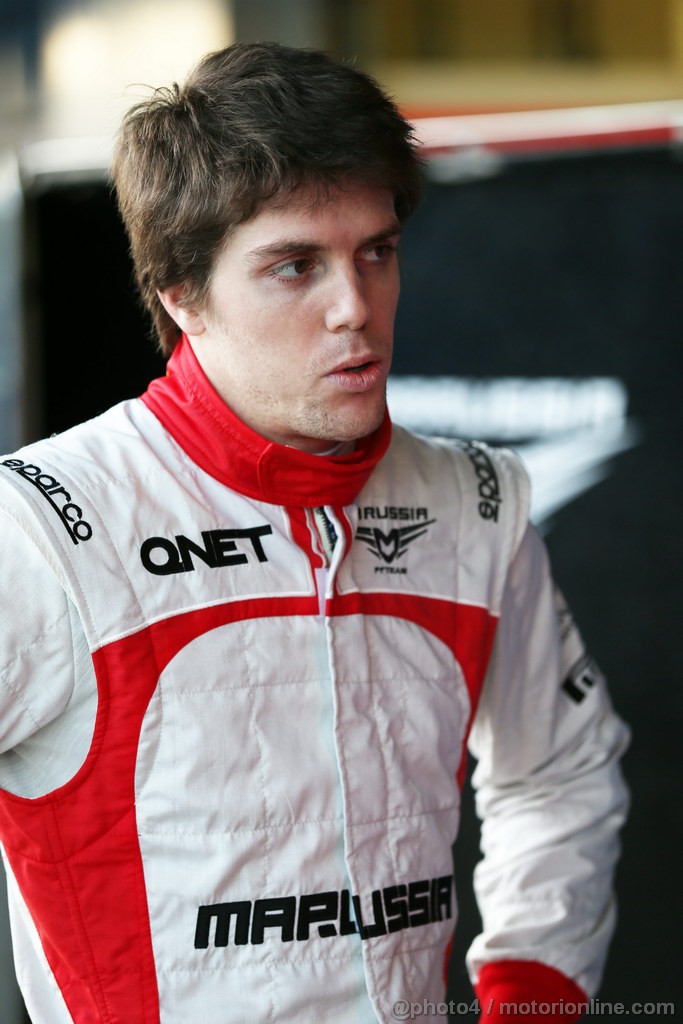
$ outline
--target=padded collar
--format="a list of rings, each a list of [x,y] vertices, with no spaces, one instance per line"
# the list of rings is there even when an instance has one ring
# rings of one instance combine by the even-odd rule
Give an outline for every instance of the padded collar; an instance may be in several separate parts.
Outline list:
[[[354,452],[338,456],[319,456],[267,440],[243,423],[226,404],[213,387],[200,366],[188,340],[184,335],[168,362],[167,375],[152,381],[141,399],[194,462],[216,479],[248,497],[280,505],[311,507],[324,505],[344,506],[352,503],[387,449],[391,438],[391,423],[387,412],[380,427],[372,434],[356,442]]]

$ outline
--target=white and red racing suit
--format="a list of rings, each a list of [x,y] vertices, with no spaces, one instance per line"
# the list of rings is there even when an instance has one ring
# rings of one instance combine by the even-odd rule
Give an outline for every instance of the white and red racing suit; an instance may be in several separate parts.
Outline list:
[[[0,658],[0,832],[8,875],[17,973],[34,1024],[321,1024],[390,1022],[397,1001],[443,1000],[445,960],[456,917],[451,845],[456,835],[467,740],[478,761],[474,779],[483,827],[483,859],[475,874],[484,927],[469,953],[471,975],[485,1001],[503,995],[577,998],[595,993],[613,923],[611,878],[626,799],[616,763],[628,736],[550,578],[544,547],[527,524],[527,479],[514,454],[484,446],[419,439],[388,421],[350,453],[322,458],[266,441],[239,421],[212,390],[185,339],[143,397],[0,461],[0,521],[5,590]],[[443,1019],[425,1003],[422,1020]]]

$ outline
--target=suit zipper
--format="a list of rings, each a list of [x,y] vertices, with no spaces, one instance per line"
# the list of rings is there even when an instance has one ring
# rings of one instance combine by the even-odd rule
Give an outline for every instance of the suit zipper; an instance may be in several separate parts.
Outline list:
[[[324,507],[318,506],[313,509],[313,517],[321,544],[325,565],[315,571],[320,616],[324,618],[326,600],[328,577],[337,538],[336,532],[325,511]]]
[[[324,507],[321,506],[314,509],[314,516],[327,561],[328,567],[331,563],[337,538],[336,532],[325,511]]]

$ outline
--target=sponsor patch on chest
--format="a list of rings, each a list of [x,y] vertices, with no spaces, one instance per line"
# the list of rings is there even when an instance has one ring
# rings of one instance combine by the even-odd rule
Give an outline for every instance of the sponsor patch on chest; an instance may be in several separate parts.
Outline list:
[[[381,564],[374,567],[375,573],[404,574],[408,572],[408,566],[396,564],[406,553],[413,542],[424,536],[437,519],[430,517],[428,508],[421,506],[403,506],[384,505],[380,506],[364,506],[359,509],[359,525],[356,531],[356,539],[362,542]]]
[[[171,539],[158,536],[150,537],[141,544],[140,557],[145,570],[155,575],[168,575],[195,571],[198,561],[213,569],[223,567],[247,564],[251,561],[268,562],[268,556],[263,544],[263,538],[273,533],[272,526],[266,524],[253,527],[209,530],[201,532],[201,542],[180,534]]]

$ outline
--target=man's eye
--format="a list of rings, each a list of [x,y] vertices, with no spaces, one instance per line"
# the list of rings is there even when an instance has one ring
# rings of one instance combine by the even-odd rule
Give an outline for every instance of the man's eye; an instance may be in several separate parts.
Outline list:
[[[388,243],[381,243],[372,246],[364,251],[364,258],[366,262],[375,263],[382,262],[389,258],[391,254],[395,251],[395,246]]]
[[[278,266],[271,272],[273,276],[283,278],[295,278],[303,275],[312,268],[314,262],[309,258],[300,258]]]

